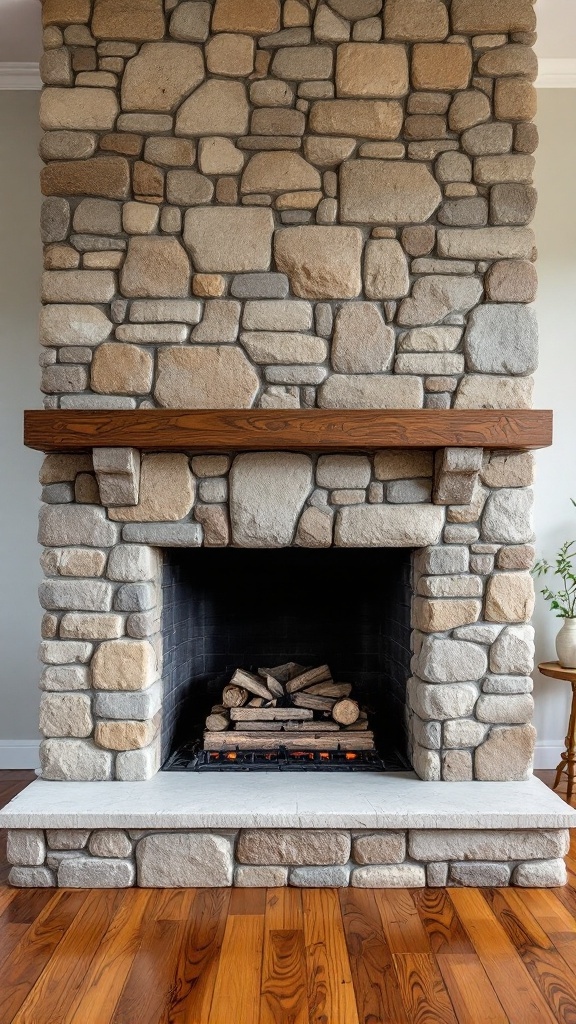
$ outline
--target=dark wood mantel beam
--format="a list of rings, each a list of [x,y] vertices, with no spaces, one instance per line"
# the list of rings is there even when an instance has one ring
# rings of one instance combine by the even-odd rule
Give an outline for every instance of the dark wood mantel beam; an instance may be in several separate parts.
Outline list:
[[[548,410],[270,410],[190,410],[143,409],[139,410],[55,410],[27,411],[24,415],[24,442],[29,447],[46,452],[86,450],[98,447],[131,447],[143,450],[192,450],[213,451],[298,450],[341,451],[389,448],[411,448],[478,447],[496,449],[522,450],[546,447],[552,444],[552,412]]]

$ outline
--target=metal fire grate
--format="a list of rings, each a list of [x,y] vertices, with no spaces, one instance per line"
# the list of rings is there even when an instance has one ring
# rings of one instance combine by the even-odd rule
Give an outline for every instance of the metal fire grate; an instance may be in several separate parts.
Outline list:
[[[163,767],[163,771],[285,771],[362,772],[370,771],[391,772],[409,770],[409,765],[397,754],[383,758],[375,751],[333,751],[329,752],[315,751],[288,751],[282,747],[275,751],[239,751],[212,752],[200,749],[198,743],[189,743],[179,748],[169,759]]]

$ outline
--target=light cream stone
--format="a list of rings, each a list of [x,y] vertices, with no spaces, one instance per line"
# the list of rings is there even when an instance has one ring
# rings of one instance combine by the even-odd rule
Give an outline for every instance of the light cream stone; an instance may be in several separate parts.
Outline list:
[[[418,89],[440,90],[451,91],[468,87],[472,66],[472,52],[468,44],[458,43],[418,43],[413,47],[411,72],[413,85]]]
[[[60,623],[60,634],[62,638],[90,640],[105,640],[118,638],[123,635],[123,619],[121,615],[110,613],[89,613],[71,612],[64,615]]]
[[[90,697],[84,694],[73,693],[46,693],[41,696],[40,707],[40,730],[46,737],[71,737],[84,738],[90,736],[93,728]]]
[[[534,583],[530,573],[515,573],[511,572],[495,574],[487,582],[485,617],[487,621],[500,622],[525,622],[530,620],[534,607]]]
[[[263,79],[265,80],[254,81],[250,88],[250,98],[253,105],[257,107],[290,107],[294,100],[294,92],[292,87],[288,83],[271,79]]]
[[[285,151],[260,152],[253,156],[247,165],[242,177],[241,188],[242,193],[265,193],[284,192],[296,190],[321,189],[321,179],[318,171],[315,167],[308,163],[297,153]]]
[[[230,475],[230,513],[234,545],[242,547],[274,548],[289,546],[292,542],[298,518],[313,486],[312,463],[308,456],[292,453],[253,453],[237,456],[234,460]]]
[[[268,365],[317,364],[322,363],[327,358],[328,350],[327,342],[322,338],[312,335],[295,332],[283,331],[273,332],[265,331],[243,332],[240,338],[241,343],[255,363]]]
[[[156,228],[158,223],[159,213],[159,208],[153,204],[132,201],[124,204],[122,211],[122,220],[124,231],[129,234],[151,234]]]
[[[295,541],[296,547],[327,548],[332,546],[333,523],[333,517],[330,511],[310,506],[305,509],[300,518]]]
[[[114,91],[107,89],[96,89],[81,87],[71,88],[48,88],[43,90],[40,101],[40,121],[44,130],[71,129],[91,129],[100,131],[113,129],[119,110],[119,105]]]
[[[92,660],[92,686],[98,690],[138,691],[147,689],[157,678],[158,672],[156,655],[153,647],[147,640],[121,639],[119,640],[107,640],[100,644]]]
[[[359,865],[376,864],[392,864],[404,862],[406,855],[406,836],[405,832],[381,831],[357,835],[353,840],[353,849],[352,856],[354,861]]]
[[[61,738],[51,738],[43,741],[40,745],[40,758],[43,778],[48,780],[100,781],[111,779],[113,766],[111,753],[98,749],[90,739]]]
[[[171,408],[249,408],[255,399],[260,383],[256,372],[239,348],[219,345],[201,346],[197,345],[186,348],[170,348],[158,353],[158,370],[154,395],[161,406]]]
[[[463,378],[458,387],[454,407],[465,409],[494,408],[509,409],[532,408],[533,378],[527,377],[500,377],[477,374],[473,374]]]
[[[405,47],[393,44],[352,42],[338,46],[336,69],[336,92],[338,97],[368,97],[397,98],[403,96],[408,92],[409,84],[408,64]]]
[[[284,866],[268,866],[270,865],[256,866],[240,865],[236,867],[234,874],[234,886],[255,888],[282,887],[288,885],[288,867]]]
[[[395,239],[369,240],[365,247],[364,270],[364,288],[366,296],[371,299],[387,300],[399,298],[408,294],[410,285],[407,261],[401,244]]]
[[[359,294],[362,286],[360,268],[363,242],[361,232],[356,228],[313,226],[280,229],[275,235],[275,257],[278,270],[289,276],[295,295],[305,298],[325,299],[354,298]]]
[[[529,228],[517,227],[491,227],[478,229],[456,228],[441,228],[437,233],[439,256],[460,259],[473,259],[490,260],[504,258],[523,259],[530,258],[535,242],[533,231]]]
[[[122,294],[128,297],[186,297],[190,292],[190,266],[188,257],[184,249],[175,238],[147,237],[134,237],[129,240],[126,259],[120,277],[120,286]]]
[[[422,381],[419,377],[380,375],[353,375],[333,374],[321,387],[318,394],[318,405],[322,408],[388,408],[392,409],[407,408],[421,408],[423,404],[423,388]]]
[[[92,832],[89,841],[89,850],[92,855],[98,857],[126,858],[130,856],[132,851],[132,844],[127,834],[123,831],[115,829],[105,829]]]
[[[142,455],[138,504],[131,506],[109,508],[108,513],[110,520],[124,522],[168,522],[182,520],[190,511],[195,499],[195,484],[190,472],[187,456],[180,454],[165,454]],[[160,353],[160,357],[168,355],[173,349]]]
[[[91,366],[91,386],[94,391],[101,394],[145,394],[149,392],[152,385],[154,365],[152,355],[147,351],[132,344],[104,343],[96,349]]]
[[[311,109],[309,119],[310,130],[319,134],[339,136],[353,134],[358,137],[373,139],[392,140],[397,138],[402,127],[403,115],[402,107],[397,101],[371,100],[340,100],[320,100],[314,103]]]
[[[54,346],[76,346],[97,345],[109,337],[113,326],[111,322],[102,310],[95,306],[67,304],[44,305],[40,315],[40,340],[43,345]]]
[[[455,599],[447,600],[416,597],[413,602],[413,623],[416,628],[429,633],[442,632],[478,621],[481,616],[482,606],[481,601],[470,599]]]
[[[420,505],[363,505],[349,506],[340,510],[336,517],[335,540],[336,546],[345,547],[419,547],[437,543],[440,537],[444,520],[444,509],[435,506],[419,504]]]
[[[321,167],[334,167],[350,156],[355,147],[355,140],[351,138],[324,138],[311,135],[304,138],[304,155],[309,162]]]
[[[144,44],[137,55],[127,62],[122,79],[121,98],[123,111],[142,110],[154,112],[170,112],[175,110],[186,96],[195,89],[204,79],[204,63],[200,47],[178,42],[158,42]]]
[[[200,140],[198,155],[200,169],[203,174],[236,174],[243,170],[244,163],[244,154],[235,147],[230,139],[215,137]]]
[[[234,863],[233,858],[233,842],[230,836],[196,833],[151,834],[139,841],[136,848],[138,886],[146,888],[224,887],[232,884]],[[235,0],[241,9],[243,0]],[[218,7],[224,1],[218,0]]]
[[[95,0],[94,11],[91,26],[93,35],[97,38],[142,41],[163,38],[165,27],[162,0],[139,0],[136,8],[131,0]]]
[[[424,865],[410,863],[387,865],[373,865],[353,868],[350,878],[350,886],[355,887],[373,889],[379,888],[386,889],[397,888],[401,889],[421,887],[426,886],[426,873]]]
[[[205,49],[208,70],[213,74],[228,76],[244,76],[252,73],[254,66],[255,43],[252,37],[247,35],[222,33],[212,37]]]
[[[244,32],[254,35],[259,35],[277,32],[280,27],[280,0],[217,0],[213,16],[212,25],[213,32]]]
[[[284,330],[301,331],[306,331],[312,328],[312,305],[308,302],[288,299],[286,300],[253,300],[245,303],[243,318],[243,327],[249,330],[280,331]]]
[[[356,302],[343,305],[338,313],[336,318],[331,357],[333,369],[340,373],[380,373],[389,369],[394,352],[394,331],[385,325],[380,311],[376,305],[368,302]]]
[[[385,38],[409,42],[430,41],[439,41],[445,39],[449,31],[448,13],[445,4],[440,0],[386,0],[384,11],[384,30]]]
[[[493,727],[486,741],[477,748],[474,754],[475,777],[480,781],[520,781],[529,778],[536,737],[536,731],[532,725]]]
[[[274,230],[273,213],[269,209],[250,208],[216,208],[206,207],[188,210],[185,217],[184,242],[191,254],[196,270],[208,273],[239,273],[253,271],[265,271],[269,269],[271,258],[271,243]]]
[[[248,133],[249,109],[244,83],[237,81],[223,81],[216,79],[211,79],[199,87],[180,107],[176,116],[175,134],[186,136],[242,136]]]
[[[355,222],[395,224],[400,223],[416,223],[427,220],[441,203],[440,188],[424,164],[372,159],[346,161],[342,164],[340,175],[341,198],[340,209],[342,222]]]
[[[46,856],[46,845],[44,837],[44,831],[39,829],[23,829],[21,830],[9,830],[7,836],[6,858],[9,864],[24,866],[35,866],[43,864]]]

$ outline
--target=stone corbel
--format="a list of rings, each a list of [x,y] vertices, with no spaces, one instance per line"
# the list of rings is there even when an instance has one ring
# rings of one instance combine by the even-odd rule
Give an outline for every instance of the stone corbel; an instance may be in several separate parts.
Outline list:
[[[483,448],[445,448],[436,451],[434,480],[433,503],[440,505],[468,505],[472,500],[483,459]]]
[[[132,448],[94,448],[93,453],[93,464],[98,483],[102,504],[108,507],[119,506],[133,506],[138,504],[140,477],[140,453],[138,449]]]

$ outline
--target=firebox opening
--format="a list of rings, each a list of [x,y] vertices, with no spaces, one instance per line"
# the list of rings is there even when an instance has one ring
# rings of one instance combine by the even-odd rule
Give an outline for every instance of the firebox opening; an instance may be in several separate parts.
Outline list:
[[[384,765],[399,770],[409,767],[405,721],[406,684],[410,671],[411,550],[403,549],[316,550],[289,548],[285,549],[167,549],[164,555],[163,578],[164,703],[162,758],[165,769],[181,748],[202,750],[202,736],[211,707],[221,702],[222,689],[238,667],[256,673],[259,667],[298,661],[303,666],[329,665],[334,681],[351,683],[357,700],[368,710],[369,726],[374,732],[375,745]],[[314,755],[297,762],[316,770],[332,763],[351,767],[351,759],[335,756],[328,760]],[[243,757],[243,767],[264,767],[275,759]],[[294,760],[283,752],[280,766],[289,767]],[[365,767],[374,767],[374,757],[364,757]]]

